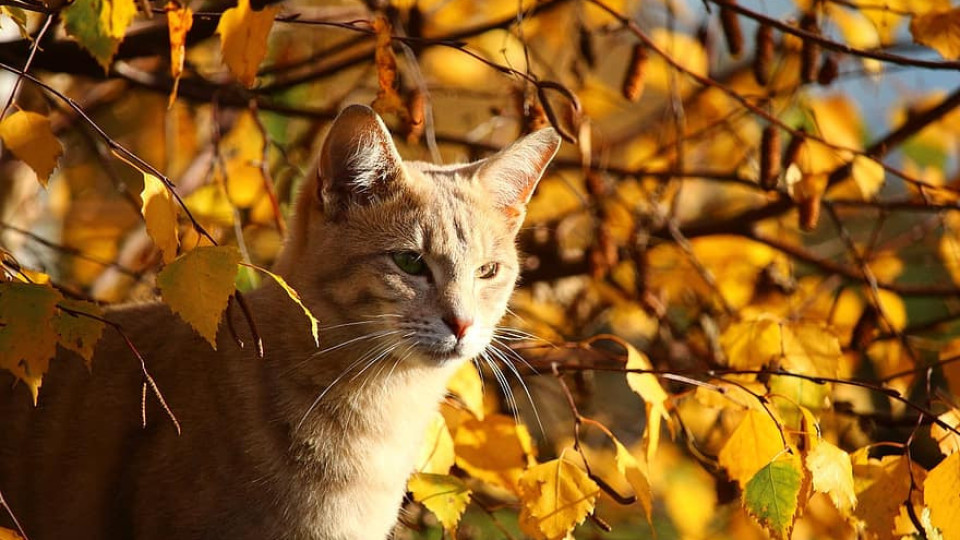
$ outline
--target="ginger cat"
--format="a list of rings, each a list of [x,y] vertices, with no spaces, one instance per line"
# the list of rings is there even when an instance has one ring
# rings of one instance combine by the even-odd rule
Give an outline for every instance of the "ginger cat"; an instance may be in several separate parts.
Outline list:
[[[336,119],[323,147],[319,171],[301,190],[289,238],[275,267],[321,321],[321,348],[315,347],[302,311],[273,283],[246,295],[265,345],[265,360],[237,347],[222,324],[216,351],[160,302],[111,310],[108,317],[121,324],[148,362],[147,366],[183,428],[180,436],[152,397],[146,397],[146,428],[141,425],[141,376],[139,363],[115,333],[106,330],[89,373],[72,353],[60,350],[33,408],[27,389],[0,372],[0,490],[31,540],[96,539],[383,539],[390,536],[427,423],[444,394],[447,378],[464,362],[483,351],[505,309],[519,272],[515,241],[530,195],[561,141],[551,128],[531,134],[490,158],[464,165],[443,166],[401,161],[386,127],[370,108],[351,105]],[[238,310],[227,310],[241,338],[250,339]],[[1,514],[0,526],[14,526]]]

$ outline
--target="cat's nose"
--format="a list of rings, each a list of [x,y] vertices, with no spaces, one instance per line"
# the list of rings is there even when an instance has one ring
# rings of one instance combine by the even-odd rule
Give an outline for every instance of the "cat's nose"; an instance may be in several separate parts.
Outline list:
[[[469,327],[473,324],[473,320],[468,318],[461,318],[454,316],[448,316],[443,318],[443,322],[447,325],[458,340],[462,339]]]

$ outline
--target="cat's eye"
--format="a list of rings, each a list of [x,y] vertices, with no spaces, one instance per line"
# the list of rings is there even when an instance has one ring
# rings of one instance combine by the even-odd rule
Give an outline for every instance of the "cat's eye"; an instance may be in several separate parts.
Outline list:
[[[392,252],[392,259],[399,268],[406,273],[412,275],[422,275],[426,272],[427,268],[426,264],[422,257],[419,253],[411,251]]]
[[[478,278],[483,279],[488,279],[492,278],[498,274],[499,268],[499,263],[493,262],[484,265],[478,268],[476,274]]]

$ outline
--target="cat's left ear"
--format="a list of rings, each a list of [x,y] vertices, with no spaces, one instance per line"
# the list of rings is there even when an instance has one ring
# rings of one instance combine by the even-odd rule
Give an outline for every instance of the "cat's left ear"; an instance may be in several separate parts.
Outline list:
[[[561,139],[553,128],[545,128],[524,137],[498,153],[482,161],[477,172],[477,178],[490,192],[496,205],[504,211],[508,218],[521,218],[536,186],[550,162],[556,154],[561,144]]]
[[[395,147],[390,134],[380,117],[371,108],[361,105],[351,105],[343,110],[333,122],[321,152],[317,195],[326,208],[335,214],[352,205],[368,205],[385,198],[395,191],[394,183],[403,176],[402,161]]]

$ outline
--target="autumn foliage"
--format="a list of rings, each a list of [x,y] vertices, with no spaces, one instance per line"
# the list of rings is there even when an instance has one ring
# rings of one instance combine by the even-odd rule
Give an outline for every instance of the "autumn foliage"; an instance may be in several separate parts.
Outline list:
[[[499,365],[467,366],[457,374],[425,440],[418,472],[411,477],[402,538],[451,538],[960,538],[960,162],[960,60],[960,9],[946,0],[798,0],[791,4],[718,0],[679,2],[616,0],[313,2],[158,2],[127,0],[3,0],[0,9],[7,42],[0,45],[0,70],[5,72],[0,130],[0,368],[14,373],[35,401],[59,345],[90,361],[101,334],[122,331],[102,318],[102,305],[158,296],[214,347],[223,312],[263,279],[276,279],[297,303],[299,295],[267,270],[281,247],[292,200],[325,126],[345,103],[370,103],[389,123],[405,158],[449,163],[477,158],[536,128],[552,124],[567,142],[531,202],[521,240],[528,257],[502,338]],[[323,325],[301,304],[320,343]],[[0,529],[1,540],[24,532]],[[151,358],[143,358],[146,390]]]

